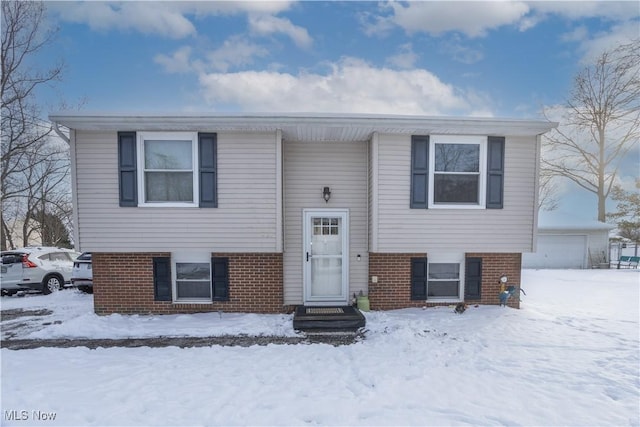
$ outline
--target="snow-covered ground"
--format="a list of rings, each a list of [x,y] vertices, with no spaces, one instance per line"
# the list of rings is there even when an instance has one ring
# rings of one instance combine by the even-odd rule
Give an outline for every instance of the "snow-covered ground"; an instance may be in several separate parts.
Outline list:
[[[519,310],[494,306],[470,307],[463,315],[455,315],[451,308],[415,309],[368,313],[366,339],[350,346],[335,347],[323,344],[281,345],[242,347],[69,349],[45,348],[15,351],[2,349],[2,425],[504,425],[640,425],[640,271],[627,270],[535,271],[524,270],[522,286],[527,293]],[[91,310],[91,297],[69,290],[52,295],[2,299],[2,310],[49,308],[55,312],[22,328],[22,338],[83,337],[110,338],[164,336],[200,336],[234,334],[293,336],[290,316],[211,314],[167,316],[95,316]],[[36,419],[46,413],[48,421]]]

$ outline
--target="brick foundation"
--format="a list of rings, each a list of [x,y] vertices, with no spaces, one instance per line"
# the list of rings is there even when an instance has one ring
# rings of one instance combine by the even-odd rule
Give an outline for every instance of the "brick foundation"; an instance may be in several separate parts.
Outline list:
[[[418,257],[425,257],[424,253],[419,254],[413,253],[396,254],[390,253],[369,253],[369,296],[371,308],[375,310],[386,310],[413,307],[436,306],[452,304],[448,302],[411,301],[411,258]],[[521,253],[467,253],[465,257],[482,257],[482,277],[481,300],[468,300],[468,304],[499,304],[499,297],[500,289],[499,278],[504,274],[508,276],[509,284],[520,285],[521,275]],[[511,298],[508,303],[510,307],[519,308],[519,300]],[[371,276],[378,276],[378,283],[371,283]]]
[[[478,301],[469,301],[469,303],[492,304],[496,305],[500,303],[499,296],[501,287],[499,280],[502,275],[506,275],[508,279],[507,285],[521,285],[521,253],[467,253],[466,257],[478,257],[482,258],[482,278],[481,299]],[[507,301],[509,306],[515,308],[519,308],[519,298],[511,298]]]
[[[229,301],[200,304],[178,304],[170,302],[154,300],[153,269],[152,257],[169,257],[170,253],[158,252],[156,253],[93,253],[94,310],[97,314],[104,315],[115,313],[130,314],[171,314],[225,311],[231,312],[278,313],[283,311],[283,265],[281,253],[213,253],[212,256],[229,257]]]
[[[421,307],[425,305],[424,301],[411,301],[411,258],[418,257],[425,257],[424,253],[419,254],[413,253],[394,254],[386,253],[369,253],[369,297],[371,310],[387,310],[411,307]],[[371,276],[378,276],[378,283],[371,283]]]

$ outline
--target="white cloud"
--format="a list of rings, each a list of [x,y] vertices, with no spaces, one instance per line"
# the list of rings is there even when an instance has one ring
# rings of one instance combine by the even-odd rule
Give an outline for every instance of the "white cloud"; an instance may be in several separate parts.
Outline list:
[[[600,32],[595,34],[590,37],[586,37],[580,42],[579,49],[583,54],[582,63],[588,63],[598,56],[604,51],[616,47],[620,45],[629,43],[633,40],[637,40],[639,36],[640,26],[640,21],[630,21],[611,26],[609,30]]]
[[[306,29],[293,24],[288,19],[278,17],[271,15],[257,15],[251,14],[249,17],[249,26],[251,31],[257,34],[266,35],[281,33],[291,38],[298,47],[305,48],[309,48],[313,42]]]
[[[225,41],[221,47],[207,54],[207,58],[211,67],[215,70],[224,72],[228,71],[231,67],[235,67],[247,65],[252,63],[254,57],[264,57],[269,53],[266,48],[250,42],[240,36],[233,36]]]
[[[587,39],[588,35],[588,30],[585,25],[581,25],[568,32],[561,35],[561,41],[566,42],[578,42]]]
[[[202,73],[199,79],[206,101],[213,105],[230,105],[245,111],[283,111],[381,113],[443,115],[490,115],[485,98],[472,94],[469,100],[464,92],[442,81],[429,71],[420,69],[400,71],[383,68],[376,68],[365,62],[352,58],[345,58],[337,63],[329,64],[331,70],[326,74],[307,73],[303,72],[296,75],[271,71],[246,71],[234,73]]]
[[[159,54],[154,57],[154,62],[155,62],[163,66],[168,73],[186,73],[192,71],[192,65],[190,61],[190,58],[192,50],[190,46],[183,46],[170,55]]]
[[[424,2],[384,2],[380,4],[377,13],[367,12],[359,15],[366,35],[384,35],[395,27],[400,27],[408,33],[425,33],[436,36],[451,32],[460,33],[472,38],[485,36],[491,30],[508,25],[516,26],[520,31],[525,31],[533,27],[551,15],[559,16],[571,20],[587,18],[598,18],[614,22],[621,22],[636,19],[640,16],[640,9],[636,1],[452,1],[446,2],[434,1]],[[636,21],[636,37],[638,29]]]
[[[171,38],[182,38],[195,34],[196,30],[193,24],[183,14],[177,3],[163,2],[154,2],[152,8],[150,3],[142,2],[107,3],[99,2],[84,2],[82,3],[59,3],[56,7],[62,20],[79,23],[86,23],[92,30],[105,31],[110,29],[127,30],[134,30],[142,33],[162,35]]]
[[[584,18],[602,18],[615,21],[626,20],[640,15],[640,9],[636,1],[529,1],[528,4],[536,13],[558,15],[572,20]]]
[[[422,32],[437,36],[452,31],[463,33],[470,37],[481,37],[486,35],[489,30],[505,25],[513,25],[518,23],[530,10],[526,3],[520,2],[418,2],[398,3],[384,3],[380,9],[383,15],[371,17],[372,23],[366,27],[365,31],[369,34],[386,31],[394,25],[399,26],[409,33]]]
[[[235,0],[233,1],[188,1],[180,2],[185,9],[193,10],[195,14],[200,16],[209,15],[231,15],[241,13],[250,13],[277,14],[289,10],[296,1],[264,1],[266,0],[240,1]]]
[[[479,62],[485,57],[481,50],[473,48],[469,46],[465,46],[458,35],[454,35],[450,40],[443,42],[440,49],[456,61],[466,64],[473,64]]]
[[[409,69],[413,68],[418,58],[418,56],[413,50],[411,42],[400,46],[397,54],[391,56],[386,59],[386,63],[400,69]]]
[[[87,24],[91,29],[99,31],[117,30],[135,31],[146,34],[153,34],[171,38],[183,38],[196,34],[196,29],[188,15],[196,17],[243,14],[259,14],[266,17],[280,13],[289,9],[294,2],[288,1],[134,1],[115,2],[87,1],[85,2],[52,2],[47,4],[50,10],[57,12],[60,19],[64,21]],[[285,33],[304,46],[310,39],[305,29],[294,25],[286,19],[271,17],[275,20],[282,20],[279,31]]]

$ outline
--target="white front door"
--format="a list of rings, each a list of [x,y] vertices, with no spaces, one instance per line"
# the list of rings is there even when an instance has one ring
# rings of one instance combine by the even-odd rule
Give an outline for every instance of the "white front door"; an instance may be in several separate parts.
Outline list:
[[[340,209],[321,209],[317,210],[304,210],[304,233],[303,254],[304,276],[304,303],[312,305],[332,305],[347,304],[348,298],[348,268],[349,242],[348,237],[349,221],[348,210]]]

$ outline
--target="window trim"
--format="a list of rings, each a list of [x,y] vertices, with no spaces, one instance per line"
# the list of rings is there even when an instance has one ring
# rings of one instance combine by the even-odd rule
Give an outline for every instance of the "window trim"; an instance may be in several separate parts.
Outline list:
[[[456,303],[465,301],[465,282],[467,278],[466,265],[466,254],[461,252],[442,252],[435,254],[430,254],[424,257],[411,258],[411,278],[410,287],[411,301],[420,301],[438,303]],[[459,281],[458,290],[458,296],[429,297],[429,266],[432,264],[458,264]],[[425,272],[425,276],[414,277],[414,263],[426,261]],[[415,295],[414,290],[416,284],[424,288],[424,294],[420,293],[419,297]],[[419,279],[419,282],[414,281]]]
[[[138,196],[139,200],[137,206],[142,207],[199,207],[199,191],[198,132],[137,132],[137,176]],[[193,198],[192,202],[146,202],[145,179],[145,163],[144,140],[190,140],[192,144],[192,183]]]
[[[213,304],[213,283],[211,259],[211,254],[202,252],[173,252],[171,258],[171,275],[172,297],[172,302],[175,304]],[[209,274],[210,298],[179,298],[177,290],[177,263],[207,263],[209,266]]]
[[[487,161],[487,137],[479,135],[430,135],[429,142],[429,151],[431,154],[428,159],[429,163],[428,170],[428,209],[486,209]],[[436,144],[475,144],[480,146],[479,155],[478,188],[478,204],[454,203],[434,203],[435,191],[435,176],[437,173],[435,170]],[[463,174],[471,174],[469,173],[460,173]]]
[[[431,255],[428,257],[427,266],[426,289],[427,301],[444,302],[459,302],[464,301],[464,294],[465,288],[464,284],[465,280],[465,253],[441,253],[439,254]],[[459,267],[459,275],[458,296],[429,297],[429,271],[431,264],[457,264]]]

